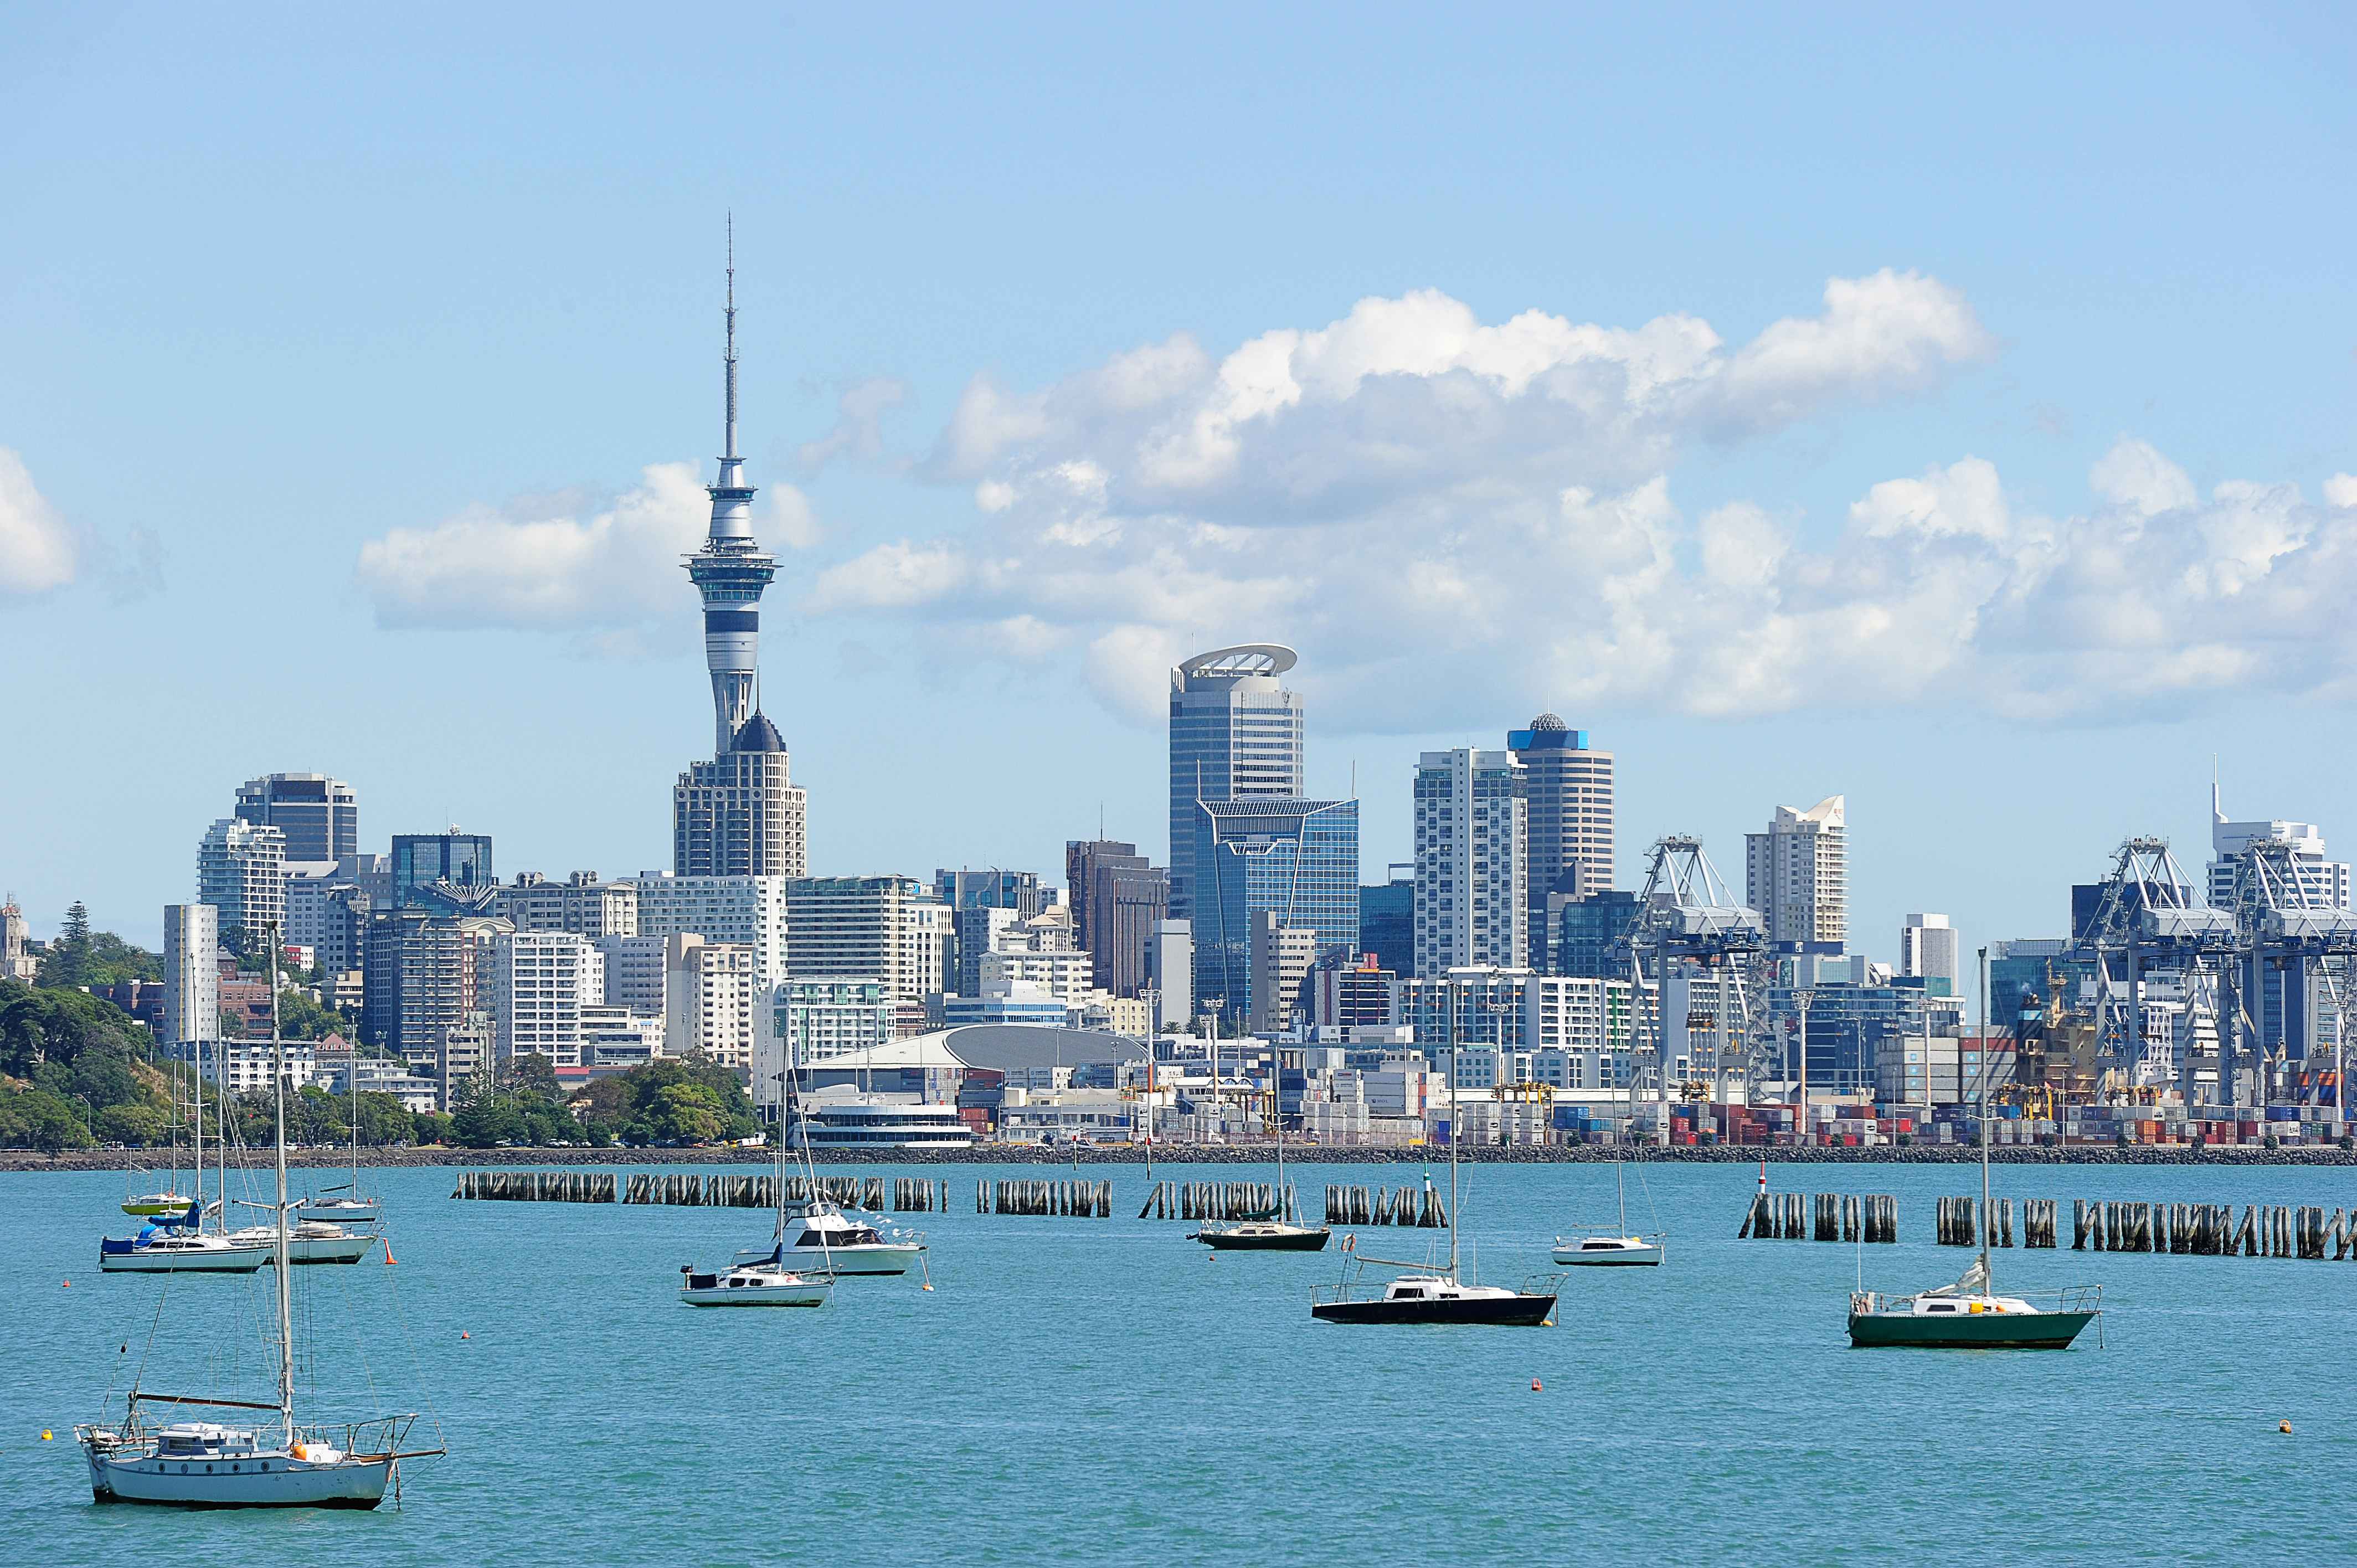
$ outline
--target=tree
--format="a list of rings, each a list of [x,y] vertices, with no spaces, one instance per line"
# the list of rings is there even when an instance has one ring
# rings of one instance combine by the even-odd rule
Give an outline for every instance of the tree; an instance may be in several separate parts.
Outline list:
[[[80,1118],[81,1106],[45,1090],[35,1089],[17,1092],[0,1103],[0,1145],[21,1148],[32,1148],[52,1153],[70,1148],[87,1148],[95,1142]]]
[[[60,935],[49,944],[41,962],[38,984],[44,988],[70,988],[113,984],[134,980],[161,979],[160,957],[142,950],[112,932],[94,932],[91,927],[86,906],[78,900],[69,908]]]
[[[286,986],[279,993],[278,1006],[281,1035],[289,1039],[319,1040],[339,1033],[349,1026],[341,1014],[322,1006],[306,991]]]
[[[506,1084],[511,1089],[537,1094],[554,1101],[559,1092],[553,1059],[544,1054],[531,1053],[511,1058]]]
[[[167,1113],[156,1106],[143,1104],[111,1104],[99,1111],[93,1131],[100,1142],[123,1144],[134,1147],[147,1147],[169,1143],[170,1128]]]
[[[708,1144],[719,1141],[727,1133],[727,1122],[717,1093],[700,1083],[673,1083],[660,1090],[638,1123],[645,1130],[647,1142],[664,1144]]]

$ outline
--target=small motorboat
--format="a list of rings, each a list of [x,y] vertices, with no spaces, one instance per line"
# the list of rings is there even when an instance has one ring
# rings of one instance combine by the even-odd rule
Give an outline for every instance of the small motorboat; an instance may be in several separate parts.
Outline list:
[[[898,1276],[915,1265],[926,1248],[921,1240],[905,1239],[897,1230],[889,1239],[870,1223],[849,1217],[834,1203],[820,1197],[787,1203],[778,1237],[778,1253],[797,1270],[841,1275]],[[772,1255],[769,1251],[739,1251],[732,1261],[732,1270]]]
[[[691,1265],[683,1265],[680,1300],[685,1305],[695,1306],[820,1306],[827,1301],[833,1282],[829,1275],[810,1276],[781,1267],[775,1251],[763,1261],[733,1266],[726,1271],[698,1272]]]
[[[1552,1255],[1555,1263],[1566,1266],[1658,1266],[1663,1260],[1664,1248],[1660,1240],[1614,1234],[1599,1234],[1571,1238],[1557,1237]]]

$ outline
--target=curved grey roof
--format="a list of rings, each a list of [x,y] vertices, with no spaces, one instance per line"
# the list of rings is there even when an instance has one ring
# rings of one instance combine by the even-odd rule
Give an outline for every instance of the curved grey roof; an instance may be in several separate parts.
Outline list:
[[[1558,715],[1549,712],[1541,714],[1533,720],[1529,727],[1534,731],[1561,732],[1568,728],[1566,723]]]
[[[784,753],[787,748],[779,731],[762,714],[756,712],[738,732],[731,746],[733,752],[761,752]]]
[[[1038,1068],[1144,1060],[1146,1048],[1137,1040],[1107,1031],[1057,1029],[1037,1026],[981,1024],[958,1026],[944,1032],[942,1045],[968,1067],[1004,1072]]]
[[[1230,647],[1199,654],[1185,660],[1179,667],[1182,675],[1188,678],[1233,679],[1258,676],[1275,676],[1291,670],[1298,660],[1296,650],[1278,644],[1251,644]]]

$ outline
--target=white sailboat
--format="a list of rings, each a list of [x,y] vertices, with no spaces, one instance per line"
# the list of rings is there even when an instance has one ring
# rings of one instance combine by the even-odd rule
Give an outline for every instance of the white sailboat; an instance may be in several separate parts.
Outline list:
[[[1572,1236],[1557,1236],[1551,1256],[1556,1264],[1569,1266],[1659,1266],[1666,1254],[1662,1234],[1646,1237],[1631,1234],[1627,1224],[1624,1164],[1616,1143],[1615,1169],[1619,1220],[1617,1228],[1587,1227]],[[1630,1104],[1633,1123],[1633,1082]]]
[[[94,1500],[204,1509],[263,1507],[374,1509],[382,1500],[401,1458],[442,1453],[442,1448],[401,1452],[398,1443],[417,1417],[411,1413],[344,1427],[338,1443],[322,1430],[298,1425],[294,1410],[295,1362],[289,1272],[290,1211],[286,1195],[284,1053],[274,1017],[273,1051],[276,1102],[275,1300],[278,1355],[276,1403],[148,1393],[134,1386],[122,1423],[80,1424],[74,1431],[87,1460]],[[275,1412],[276,1422],[246,1427],[188,1420],[153,1427],[143,1419],[143,1407],[159,1405]],[[277,992],[274,945],[273,995]]]
[[[359,1083],[356,1064],[348,1069],[347,1091],[352,1115],[351,1165],[349,1183],[341,1187],[325,1189],[335,1196],[314,1197],[302,1200],[296,1210],[298,1220],[329,1222],[341,1225],[372,1225],[380,1217],[376,1199],[361,1195],[357,1160],[360,1127]]]
[[[102,1273],[253,1273],[272,1260],[274,1251],[268,1239],[237,1239],[204,1230],[205,1216],[221,1211],[219,1197],[210,1206],[205,1203],[202,1151],[201,1041],[197,1047],[192,1117],[195,1196],[178,1217],[152,1216],[133,1239],[102,1238],[99,1263]],[[221,1191],[226,1193],[226,1116],[222,1119]]]
[[[788,1265],[784,1239],[787,1219],[786,1140],[782,1135],[782,1113],[776,1151],[777,1220],[770,1250],[738,1251],[727,1269],[700,1273],[693,1264],[682,1266],[681,1302],[692,1306],[820,1306],[828,1299],[834,1281],[832,1271],[824,1268],[824,1251],[815,1261],[823,1265],[815,1273]]]

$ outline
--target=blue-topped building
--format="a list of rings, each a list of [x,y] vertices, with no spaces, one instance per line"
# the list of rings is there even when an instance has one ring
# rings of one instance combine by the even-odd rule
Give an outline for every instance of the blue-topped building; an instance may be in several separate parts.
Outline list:
[[[1194,944],[1194,994],[1199,1007],[1211,998],[1222,998],[1223,1014],[1247,1012],[1252,995],[1252,917],[1266,910],[1286,928],[1314,929],[1318,961],[1346,959],[1357,951],[1360,939],[1359,826],[1357,800],[1249,800],[1196,801],[1189,851],[1196,885],[1191,918]]]

